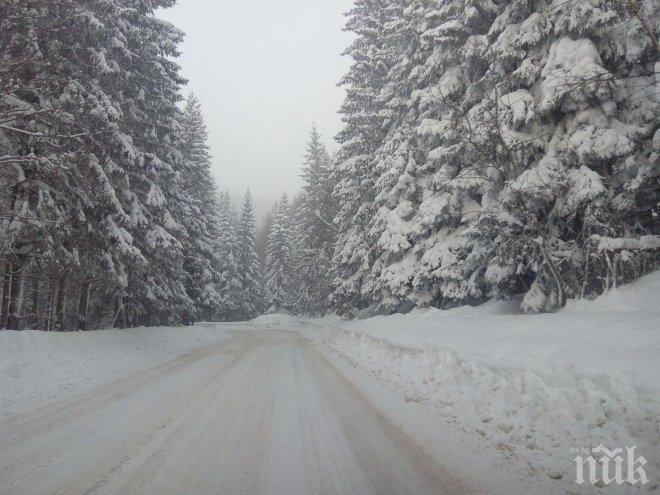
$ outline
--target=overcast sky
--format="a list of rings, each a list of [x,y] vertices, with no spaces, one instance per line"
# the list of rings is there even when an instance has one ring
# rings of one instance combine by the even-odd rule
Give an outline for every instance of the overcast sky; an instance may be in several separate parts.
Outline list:
[[[336,148],[333,138],[342,126],[337,111],[344,97],[344,89],[335,86],[349,66],[350,60],[340,55],[351,41],[351,35],[342,31],[345,21],[343,13],[351,8],[352,0],[179,0],[176,7],[158,12],[159,16],[171,22],[187,34],[179,62],[189,83],[185,93],[194,92],[201,102],[207,122],[216,178],[220,187],[239,196],[249,186],[259,203],[275,199],[284,190],[293,195],[300,186],[299,172],[306,141],[312,122],[316,123],[330,151]]]

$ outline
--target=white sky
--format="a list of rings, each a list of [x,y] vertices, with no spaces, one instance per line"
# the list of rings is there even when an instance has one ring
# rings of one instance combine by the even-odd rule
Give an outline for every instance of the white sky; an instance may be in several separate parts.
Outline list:
[[[344,89],[335,86],[348,68],[350,60],[340,55],[351,41],[351,35],[342,31],[345,21],[344,13],[352,7],[352,0],[180,0],[174,8],[160,11],[159,16],[171,22],[186,33],[186,40],[181,47],[182,57],[178,60],[189,83],[185,93],[193,91],[201,102],[207,123],[216,179],[220,188],[239,196],[249,186],[257,203],[274,200],[284,190],[293,195],[300,186],[299,171],[311,123],[316,123],[330,151],[336,148],[334,137],[341,127],[340,117],[336,113],[344,97]]]

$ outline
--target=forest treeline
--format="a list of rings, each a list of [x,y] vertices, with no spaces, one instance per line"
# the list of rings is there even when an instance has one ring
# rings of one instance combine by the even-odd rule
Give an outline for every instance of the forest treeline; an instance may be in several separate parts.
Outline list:
[[[339,313],[404,311],[421,306],[449,307],[520,295],[525,312],[555,311],[569,298],[592,297],[657,267],[657,234],[660,72],[658,60],[658,17],[652,1],[551,0],[535,1],[413,0],[409,1],[359,0],[348,14],[347,29],[356,35],[346,53],[354,62],[342,82],[348,94],[340,112],[346,125],[337,138],[341,147],[332,161],[334,223],[325,232],[336,235],[330,267],[321,269],[330,307]]]
[[[185,311],[198,319],[237,320],[276,310],[310,315],[396,312],[427,306],[443,308],[520,295],[524,312],[555,311],[569,298],[592,297],[656,268],[659,242],[657,235],[660,73],[657,12],[652,0],[356,0],[345,26],[355,37],[345,54],[354,61],[342,81],[347,96],[340,110],[344,123],[337,152],[329,156],[316,129],[311,130],[302,170],[304,189],[291,200],[283,194],[258,230],[249,192],[237,213],[214,182],[201,107],[193,96],[181,107],[183,80],[175,60],[182,33],[156,16],[154,9],[171,5],[171,0],[0,2],[0,245],[3,272],[1,327],[60,329],[176,323]]]
[[[201,319],[237,319],[257,315],[254,304],[245,293],[253,281],[237,278],[237,265],[250,262],[254,239],[250,198],[247,194],[240,222],[236,224],[227,196],[219,195],[210,168],[210,157],[199,103],[192,96],[180,110],[184,81],[174,60],[184,33],[153,15],[156,8],[171,6],[172,1],[1,1],[0,8],[0,246],[3,263],[2,301],[0,327],[16,328],[71,329],[178,322],[185,311]],[[234,257],[229,246],[242,242],[241,256]]]

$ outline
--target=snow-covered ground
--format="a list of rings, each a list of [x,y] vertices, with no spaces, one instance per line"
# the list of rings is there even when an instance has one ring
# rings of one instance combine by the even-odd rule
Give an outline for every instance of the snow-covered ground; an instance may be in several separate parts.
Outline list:
[[[267,314],[252,323],[263,328],[294,328],[323,342],[327,347],[359,369],[368,372],[395,393],[439,419],[478,455],[491,459],[496,467],[530,483],[531,493],[600,493],[597,487],[575,485],[575,450],[603,445],[610,448],[638,445],[636,453],[648,461],[645,471],[651,480],[643,491],[657,492],[660,460],[660,272],[654,272],[635,283],[616,289],[593,301],[571,301],[561,313],[531,316],[516,314],[517,303],[493,302],[475,308],[465,307],[444,311],[429,309],[406,314],[347,321],[334,317],[307,320]],[[608,486],[602,493],[635,493],[634,488]]]
[[[383,406],[367,399],[361,387],[367,388],[371,396],[379,385],[352,382],[346,364],[332,362],[320,347],[294,331],[249,329],[230,327],[230,338],[62,400],[43,403],[29,411],[0,420],[0,494],[5,495],[60,494],[113,494],[204,495],[212,494],[329,495],[361,494],[458,495],[477,493],[470,483],[438,464],[391,417],[404,413],[406,419],[412,418],[401,401]]]
[[[416,311],[409,314],[348,321],[335,317],[309,319],[269,314],[246,324],[202,324],[185,328],[144,328],[73,333],[0,332],[0,430],[13,439],[16,424],[25,430],[22,440],[41,448],[10,447],[18,467],[24,454],[44,457],[40,471],[5,468],[16,488],[50,482],[55,471],[63,483],[94,484],[102,478],[108,489],[120,483],[147,483],[140,470],[140,456],[166,456],[175,464],[182,460],[162,447],[172,441],[194,444],[203,437],[184,428],[188,418],[176,409],[196,397],[191,389],[205,385],[199,401],[213,400],[220,417],[209,414],[208,421],[230,420],[245,432],[236,438],[250,438],[252,423],[239,424],[239,414],[224,410],[251,411],[265,396],[283,421],[272,423],[275,429],[249,448],[259,452],[281,439],[284,445],[297,423],[310,430],[311,439],[300,439],[300,455],[325,445],[376,457],[374,466],[386,466],[389,459],[405,455],[406,438],[395,439],[399,427],[446,472],[445,486],[452,478],[489,494],[638,493],[634,487],[575,485],[575,450],[602,444],[611,449],[635,445],[648,462],[645,468],[650,481],[640,493],[658,493],[660,454],[660,276],[659,271],[592,301],[572,301],[561,313],[532,316],[517,314],[513,303],[492,302],[476,308]],[[303,457],[283,458],[277,455],[260,463],[259,483],[275,483],[280,493],[293,477],[273,472],[273,463],[291,474]],[[54,455],[69,443],[99,453],[99,459]],[[359,425],[344,402],[354,395],[371,424]],[[124,449],[121,435],[141,428],[148,433],[144,446],[134,442]],[[170,413],[178,426],[171,435],[153,422]],[[87,445],[77,432],[81,424],[99,434],[99,442]],[[380,458],[371,443],[394,442],[390,455]],[[270,421],[271,408],[251,417],[255,426]],[[351,483],[366,483],[362,467],[349,476]],[[231,393],[248,378],[252,392]],[[122,476],[106,478],[105,468],[126,470]],[[211,453],[228,448],[217,434],[218,446],[206,445]],[[133,410],[141,410],[137,423],[121,415]],[[301,493],[318,474],[298,480]],[[166,394],[179,399],[178,407],[167,407]],[[228,479],[211,476],[205,483],[225,483]],[[68,465],[68,471],[62,473],[52,460]],[[275,376],[280,384],[268,393],[270,381]],[[186,415],[200,417],[191,403]],[[377,437],[354,432],[380,431]],[[238,367],[223,367],[229,357]],[[243,483],[254,473],[231,481]],[[307,420],[318,416],[318,425]],[[323,424],[336,425],[330,432]]]
[[[228,333],[210,324],[201,324],[193,327],[175,328],[159,327],[103,330],[84,332],[0,331],[0,417],[13,415],[50,401],[88,390],[111,381],[154,366],[226,338]]]

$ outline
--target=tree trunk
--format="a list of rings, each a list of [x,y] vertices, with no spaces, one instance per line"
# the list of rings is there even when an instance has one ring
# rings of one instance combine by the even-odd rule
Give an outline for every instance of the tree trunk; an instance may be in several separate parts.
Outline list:
[[[123,324],[123,328],[128,328],[130,325],[130,312],[129,303],[128,305],[124,299],[123,303],[123,307],[124,309],[122,313]]]
[[[19,297],[21,294],[21,278],[18,274],[19,269],[16,263],[13,267],[14,271],[11,277],[10,292],[7,321],[6,328],[12,330],[19,330],[20,322],[19,312],[20,302]]]
[[[12,264],[7,260],[5,260],[4,272],[3,287],[3,293],[2,304],[0,312],[0,329],[7,328],[7,324],[9,315],[9,303],[11,295],[11,280]]]
[[[151,325],[151,311],[147,309],[146,312],[143,313],[141,319],[141,324],[147,326]]]
[[[87,317],[90,285],[89,282],[84,282],[81,287],[80,292],[77,311],[78,315],[77,324],[77,331],[85,331],[87,328]]]
[[[66,298],[65,294],[66,288],[66,280],[64,275],[62,275],[59,280],[59,283],[56,307],[55,321],[54,330],[58,331],[62,331],[64,329],[65,307]]]
[[[565,283],[550,254],[547,250],[546,241],[546,236],[537,219],[533,214],[529,214],[528,217],[540,238],[539,247],[554,279],[557,289],[559,302],[558,300],[559,309],[565,308],[566,303]]]
[[[115,297],[114,304],[114,315],[112,323],[112,328],[116,328],[117,327],[117,323],[121,308],[119,298]]]
[[[547,250],[545,244],[545,239],[542,239],[541,248],[542,253],[549,267],[557,288],[558,294],[558,299],[559,309],[565,308],[566,303],[566,298],[563,279],[560,274],[555,264]]]
[[[46,320],[46,331],[53,331],[53,316],[54,310],[55,288],[55,278],[54,274],[51,274],[49,285],[48,300],[48,304]]]
[[[31,315],[30,328],[35,329],[39,329],[38,297],[39,299],[39,278],[35,276],[32,285],[30,312]]]
[[[16,328],[20,331],[22,321],[26,312],[25,305],[26,304],[25,299],[27,287],[27,281],[25,276],[21,276],[19,284],[19,289],[16,300],[16,305],[14,311],[15,316],[17,324]]]
[[[9,262],[5,257],[5,276],[3,285],[4,289],[3,291],[2,312],[0,316],[0,328],[5,328],[9,329],[13,326],[12,315],[12,300],[16,295],[14,292],[18,290],[18,286],[14,282],[19,278],[16,274],[17,270],[16,264]],[[10,210],[12,213],[15,209],[19,194],[20,182],[17,182],[12,188],[12,192],[10,202]]]

